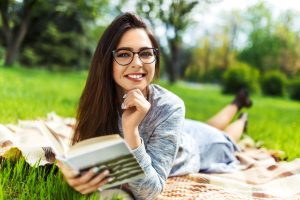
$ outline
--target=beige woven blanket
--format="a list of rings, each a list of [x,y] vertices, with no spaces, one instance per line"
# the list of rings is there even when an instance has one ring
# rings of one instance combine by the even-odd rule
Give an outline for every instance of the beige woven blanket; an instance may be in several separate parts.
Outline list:
[[[286,199],[284,200],[300,199],[300,159],[297,159],[291,162],[276,162],[267,151],[256,149],[248,150],[237,155],[242,162],[244,168],[237,172],[228,174],[208,174],[198,173],[180,177],[173,177],[168,179],[164,192],[160,195],[159,200],[171,200],[204,199],[228,200],[237,199],[243,200],[258,199]]]
[[[241,163],[240,170],[234,173],[226,174],[201,174],[203,173],[190,174],[185,176],[168,178],[166,185],[163,192],[158,198],[158,200],[182,200],[203,199],[230,200],[239,199],[243,200],[258,199],[282,199],[289,200],[300,199],[300,158],[290,162],[276,162],[274,158],[268,150],[255,148],[253,142],[247,138],[240,144],[243,151],[236,154]],[[41,165],[48,163],[42,147],[47,147],[49,144],[35,126],[35,121],[21,121],[16,125],[0,125],[0,156],[4,156],[14,147],[20,149],[27,162],[33,165],[41,158]],[[63,140],[65,144],[69,144],[75,122],[73,118],[61,118],[54,113],[50,113],[45,121],[52,129],[61,134],[57,135]]]

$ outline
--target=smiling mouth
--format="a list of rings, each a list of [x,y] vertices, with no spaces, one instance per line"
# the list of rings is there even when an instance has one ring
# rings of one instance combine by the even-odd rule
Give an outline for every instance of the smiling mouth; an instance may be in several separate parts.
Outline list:
[[[144,77],[145,76],[147,75],[145,74],[130,74],[126,75],[127,78],[134,79],[140,79]]]

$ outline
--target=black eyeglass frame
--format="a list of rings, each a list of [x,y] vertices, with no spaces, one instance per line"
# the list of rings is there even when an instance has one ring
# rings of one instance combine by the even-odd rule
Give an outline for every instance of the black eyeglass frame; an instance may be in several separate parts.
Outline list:
[[[156,61],[159,51],[158,48],[145,48],[137,52],[132,51],[128,49],[113,50],[112,52],[113,56],[113,59],[120,65],[124,66],[128,65],[133,61],[135,53],[136,55],[137,53],[138,57],[143,64],[150,64]],[[115,53],[118,51],[120,51],[123,50],[130,51],[132,54],[133,52],[133,54],[132,58],[130,62],[126,64],[120,64],[115,57]],[[151,62],[149,63],[145,63],[140,57],[139,53],[140,53],[145,50],[150,50],[148,49],[152,49],[154,53],[155,59]]]

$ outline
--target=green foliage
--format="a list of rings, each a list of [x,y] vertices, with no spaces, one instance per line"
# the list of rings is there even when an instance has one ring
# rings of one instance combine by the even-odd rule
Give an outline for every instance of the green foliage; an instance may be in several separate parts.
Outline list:
[[[33,48],[28,47],[24,49],[23,52],[22,59],[23,57],[23,62],[25,62],[29,64],[31,65],[29,66],[35,66],[39,64],[41,60],[40,56],[37,54]]]
[[[244,61],[257,68],[262,71],[266,70],[265,67],[271,67],[279,67],[273,63],[265,63],[266,61],[271,62],[275,60],[270,58],[278,57],[279,52],[280,44],[277,37],[272,33],[273,23],[270,9],[262,2],[261,2],[249,8],[245,14],[245,21],[250,27],[248,39],[248,45],[242,50],[238,56],[240,60]]]
[[[260,75],[258,70],[244,63],[235,63],[234,65],[228,68],[225,72],[223,76],[223,92],[226,93],[235,93],[241,89],[243,88],[248,90],[249,92],[253,93],[257,93],[259,90],[259,83],[258,85],[259,77]]]
[[[44,66],[48,68],[52,68],[84,69],[88,68],[96,44],[103,31],[103,28],[99,29],[96,23],[96,19],[105,15],[108,4],[108,0],[94,0],[88,1],[74,0],[59,1],[56,0],[52,1],[39,1],[36,7],[32,8],[31,19],[32,22],[27,34],[22,45],[22,50],[19,57],[22,64],[28,66]],[[94,31],[98,29],[98,34],[96,38],[94,35]]]
[[[87,38],[82,35],[75,32],[61,32],[55,24],[50,23],[47,28],[40,37],[48,41],[39,44],[33,49],[31,48],[32,51],[25,51],[21,60],[26,63],[30,66],[35,65],[39,65],[46,62],[48,66],[52,68],[57,67],[74,68],[87,68],[91,55],[91,53],[86,46],[87,42]]]
[[[226,30],[225,33],[207,36],[203,37],[198,43],[196,48],[192,48],[192,58],[188,67],[185,74],[185,78],[195,81],[220,83],[222,79],[223,74],[230,65],[232,63],[236,62],[236,53],[233,51],[231,51],[230,35]],[[229,26],[229,27],[225,29],[235,29],[229,25]]]
[[[205,75],[203,75],[203,81],[209,83],[216,83],[221,84],[222,82],[222,78],[224,73],[224,69],[222,69],[218,67],[213,67],[209,69]]]
[[[297,31],[294,30],[293,19],[297,19],[297,16],[288,11],[279,17],[279,19],[275,21],[270,8],[261,1],[257,4],[250,7],[244,15],[245,29],[248,34],[247,44],[238,54],[238,59],[244,62],[246,62],[260,70],[261,72],[265,72],[269,70],[280,70],[290,76],[295,75],[299,69],[299,42],[300,37]]]
[[[184,76],[185,80],[192,82],[200,82],[201,78],[201,74],[199,69],[198,71],[198,67],[194,65],[190,65],[190,67],[189,65],[185,71],[185,75]]]
[[[256,67],[261,71],[266,71],[272,69],[279,69],[280,64],[276,58],[279,58],[281,49],[281,40],[277,36],[273,35],[266,30],[262,29],[264,30],[256,30],[250,35],[250,39],[251,43],[245,48],[241,51],[238,57],[239,59],[248,63]]]
[[[192,82],[197,82],[212,83],[210,82],[216,83],[220,83],[222,78],[223,72],[222,70],[216,67],[207,69],[207,71],[204,70],[203,67],[199,66],[191,65],[187,67],[186,71],[185,69],[185,74],[184,76],[185,80]]]
[[[290,96],[291,98],[296,100],[300,100],[300,76],[294,79],[289,83],[289,88],[288,86]]]
[[[268,72],[264,73],[261,79],[261,88],[263,93],[267,95],[276,96],[280,96],[284,95],[286,86],[286,80],[287,82],[286,75],[279,71],[266,71]]]
[[[0,44],[0,66],[2,66],[4,62],[5,53],[4,49]]]

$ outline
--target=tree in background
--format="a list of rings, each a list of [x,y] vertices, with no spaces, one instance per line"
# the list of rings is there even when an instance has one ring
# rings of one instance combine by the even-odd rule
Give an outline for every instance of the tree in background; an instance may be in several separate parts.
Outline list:
[[[209,36],[205,36],[199,43],[200,44],[196,47],[192,49],[192,55],[191,60],[188,66],[185,71],[185,77],[187,80],[195,82],[208,81],[208,76],[210,69],[211,71],[212,53],[212,47],[213,49]]]
[[[221,78],[223,73],[234,65],[246,63],[251,67],[257,68],[261,74],[271,70],[279,70],[290,77],[300,74],[300,39],[299,30],[293,30],[297,27],[297,19],[299,22],[300,16],[296,13],[289,11],[282,13],[276,20],[268,6],[261,2],[245,10],[246,12],[233,11],[228,14],[222,15],[223,22],[221,26],[216,26],[212,29],[206,30],[206,33],[200,37],[198,45],[193,48],[191,62],[188,67],[185,74],[185,78],[192,81],[221,82]],[[244,40],[246,43],[240,42]]]
[[[147,1],[135,0],[131,1],[125,0],[110,1],[106,0],[67,0],[63,1],[55,0],[44,1],[40,0],[0,0],[0,7],[1,18],[0,23],[0,55],[5,54],[5,65],[10,66],[15,60],[26,66],[39,66],[49,68],[62,68],[81,69],[87,67],[97,42],[107,24],[117,15],[126,10],[135,10],[138,14],[147,19],[152,26],[160,42],[162,58],[162,66],[168,77],[170,82],[174,82],[179,78],[187,78],[194,81],[220,82],[223,72],[230,68],[235,61],[243,62],[258,69],[263,73],[270,70],[280,70],[290,77],[300,74],[300,37],[296,22],[300,18],[299,14],[288,11],[275,20],[273,14],[267,4],[261,2],[251,7],[244,12],[235,11],[219,15],[223,20],[221,26],[216,23],[213,27],[199,26],[195,20],[195,16],[212,4],[211,0],[198,1],[194,0],[153,0]],[[192,39],[192,44],[185,44],[183,38],[188,33]],[[194,28],[205,30],[203,35],[197,35],[192,31],[201,32]],[[246,45],[240,38],[246,39]]]
[[[241,23],[241,17],[239,11],[233,11],[232,13],[222,16],[223,24],[219,27],[215,27],[215,32],[209,32],[208,29],[203,37],[199,39],[198,45],[193,49],[192,54],[192,58],[190,63],[185,73],[185,78],[192,81],[219,82],[221,81],[223,72],[227,70],[232,64],[235,60],[237,49],[237,37],[241,31],[239,27],[240,27]]]
[[[7,0],[1,0],[0,5],[0,11],[2,22],[2,26],[1,30],[5,38],[6,51],[5,54],[5,66],[11,66],[17,57],[20,50],[21,45],[26,35],[29,28],[32,16],[32,11],[36,5],[37,0],[24,0],[23,2]]]
[[[278,37],[280,41],[281,47],[279,55],[279,59],[278,61],[280,70],[289,76],[294,76],[298,73],[300,72],[300,35],[296,31],[292,31],[293,23],[296,19],[300,20],[300,16],[297,16],[295,12],[290,11],[286,11],[288,12],[282,14],[280,18],[282,19],[282,22],[275,25],[275,29],[274,34]]]
[[[137,10],[138,14],[147,18],[154,29],[161,26],[167,31],[165,37],[166,41],[166,45],[164,45],[164,41],[160,40],[161,45],[161,51],[164,61],[164,65],[170,82],[173,83],[180,77],[178,76],[183,76],[185,68],[187,67],[189,61],[190,55],[187,51],[184,51],[182,40],[182,36],[185,30],[192,24],[191,15],[192,11],[200,1],[193,1],[179,0],[167,1],[159,0],[145,1],[137,0]]]
[[[96,26],[94,23],[101,7],[105,7],[105,1],[84,1],[78,0],[74,1],[70,0],[61,1],[57,0],[52,0],[51,2],[45,1],[39,3],[39,9],[35,10],[35,15],[32,21],[33,25],[24,41],[22,52],[20,59],[21,63],[29,66],[33,66],[37,65],[49,68],[68,68],[77,69],[86,68],[90,59],[95,42],[91,36],[91,29]]]
[[[13,45],[15,51],[11,51],[8,41],[5,46],[7,55],[13,54],[14,56],[6,56],[11,59],[7,59],[4,65],[11,65],[17,58],[22,64],[27,66],[38,65],[48,67],[56,67],[79,68],[86,66],[90,58],[96,42],[103,29],[96,25],[96,20],[104,16],[108,10],[108,0],[92,0],[88,1],[76,0],[67,0],[63,1],[55,0],[47,1],[37,0],[11,1],[1,1],[1,13],[9,12],[9,15],[3,15],[3,24],[2,29],[6,30],[5,21],[14,25],[15,34],[12,34],[10,39],[15,42],[18,41],[17,45]],[[22,40],[17,40],[18,32],[22,23],[27,24],[26,32],[23,31]],[[25,23],[24,15],[25,10],[28,10],[29,5],[31,5],[30,9],[29,22]],[[93,38],[95,28],[98,32],[97,40]],[[21,52],[18,57],[18,52]]]
[[[262,2],[249,8],[245,15],[244,22],[245,20],[245,30],[249,33],[248,40],[248,45],[239,53],[238,57],[239,59],[248,63],[257,68],[262,72],[265,72],[271,70],[280,70],[290,76],[296,74],[299,69],[299,64],[300,60],[299,53],[300,37],[297,32],[292,30],[292,19],[296,19],[296,15],[289,11],[280,17],[278,21],[272,20],[272,13],[268,7]]]
[[[244,19],[246,25],[244,30],[249,33],[247,46],[241,51],[238,58],[241,60],[246,62],[257,68],[261,71],[265,71],[271,68],[280,68],[272,60],[278,58],[280,50],[280,42],[278,37],[273,34],[274,25],[273,24],[271,12],[262,1],[260,3],[253,6],[249,8],[245,14]]]

